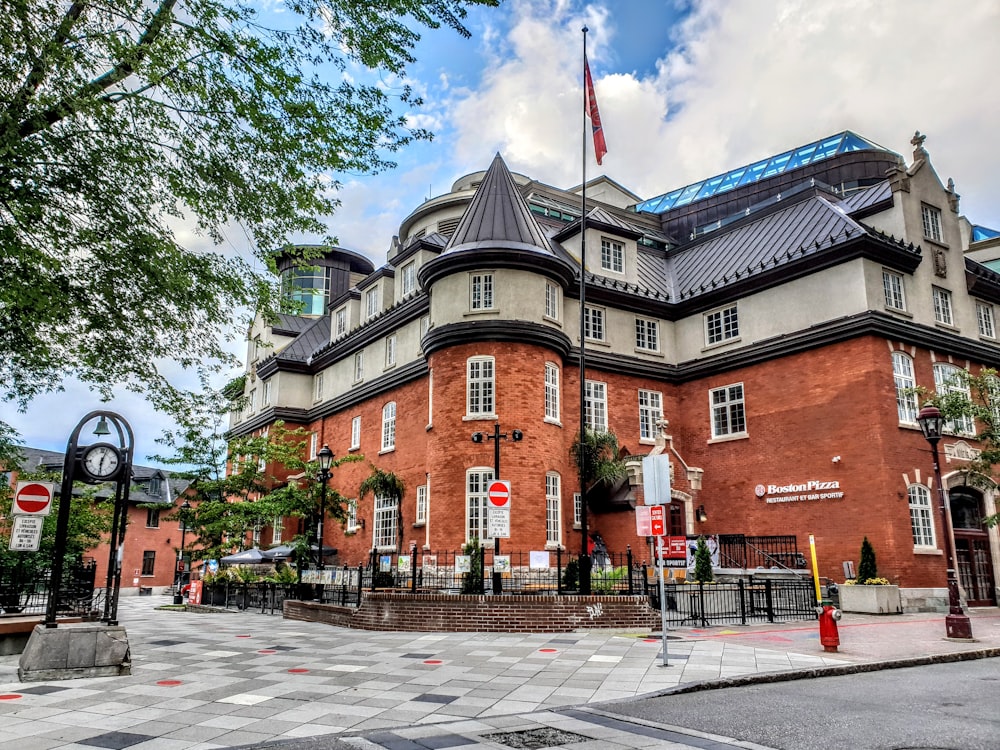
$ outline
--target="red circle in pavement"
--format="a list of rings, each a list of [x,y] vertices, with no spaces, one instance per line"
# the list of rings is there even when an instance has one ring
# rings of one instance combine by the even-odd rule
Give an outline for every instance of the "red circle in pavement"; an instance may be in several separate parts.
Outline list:
[[[558,649],[552,648],[542,648],[538,650],[541,653],[556,653]]]
[[[646,638],[648,639],[643,639],[643,642],[650,643],[661,643],[660,639],[650,638]]]
[[[253,636],[249,635],[237,635],[234,637],[239,638],[250,638]]]
[[[287,670],[290,673],[300,674],[303,673],[307,673],[311,670],[304,668],[292,668]]]
[[[443,663],[442,660],[431,659],[429,660],[424,660],[423,662],[424,664],[433,665],[438,665]]]
[[[22,695],[18,694],[0,694],[0,700],[10,700],[19,699],[23,697]]]
[[[267,649],[263,649],[265,650],[260,650],[256,653],[263,654],[275,654],[276,652],[275,650]]]
[[[182,684],[182,681],[178,680],[171,680],[163,680],[157,681],[156,685],[165,686],[176,686]]]

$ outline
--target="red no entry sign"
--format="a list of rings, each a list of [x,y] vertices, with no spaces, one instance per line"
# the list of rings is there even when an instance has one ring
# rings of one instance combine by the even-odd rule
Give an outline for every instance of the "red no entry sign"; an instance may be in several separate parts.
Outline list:
[[[491,508],[506,509],[510,509],[510,481],[497,480],[490,483],[488,490],[489,503]]]
[[[54,485],[50,483],[44,483],[24,481],[18,482],[16,487],[13,508],[13,515],[39,515],[46,516],[50,514]]]

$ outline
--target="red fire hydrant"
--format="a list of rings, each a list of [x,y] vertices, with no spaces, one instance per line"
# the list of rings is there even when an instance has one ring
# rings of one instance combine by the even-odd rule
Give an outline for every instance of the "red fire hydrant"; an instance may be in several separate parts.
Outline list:
[[[828,602],[824,602],[817,609],[819,615],[820,641],[826,652],[837,652],[840,641],[837,623],[841,618],[842,614],[840,610],[834,607]]]

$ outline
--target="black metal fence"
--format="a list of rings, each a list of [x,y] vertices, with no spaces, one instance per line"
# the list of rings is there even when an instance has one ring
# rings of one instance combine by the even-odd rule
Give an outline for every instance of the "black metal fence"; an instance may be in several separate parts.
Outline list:
[[[806,557],[797,550],[797,537],[792,535],[750,536],[739,534],[723,534],[718,536],[720,564],[723,568],[754,569],[773,569],[777,568],[802,569],[807,567]]]
[[[723,624],[747,624],[816,618],[815,588],[811,580],[741,580],[731,583],[671,583],[665,586],[667,622],[676,626],[692,625],[702,627]],[[655,575],[649,582],[648,593],[654,607],[660,608],[660,591]]]
[[[3,616],[46,615],[50,596],[51,569],[15,564],[8,566],[0,566],[0,607],[3,611]],[[62,583],[59,594],[59,609],[57,614],[93,618],[99,617],[104,605],[104,589],[95,592],[96,561],[88,560],[66,564],[63,570]]]

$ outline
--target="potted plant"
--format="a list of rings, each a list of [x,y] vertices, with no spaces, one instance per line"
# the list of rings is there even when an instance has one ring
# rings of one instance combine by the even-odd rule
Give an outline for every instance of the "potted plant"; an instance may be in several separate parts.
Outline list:
[[[890,583],[888,579],[878,575],[875,551],[868,539],[864,536],[856,578],[847,580],[839,590],[841,609],[846,612],[877,614],[897,614],[902,612],[901,600],[898,586]]]

